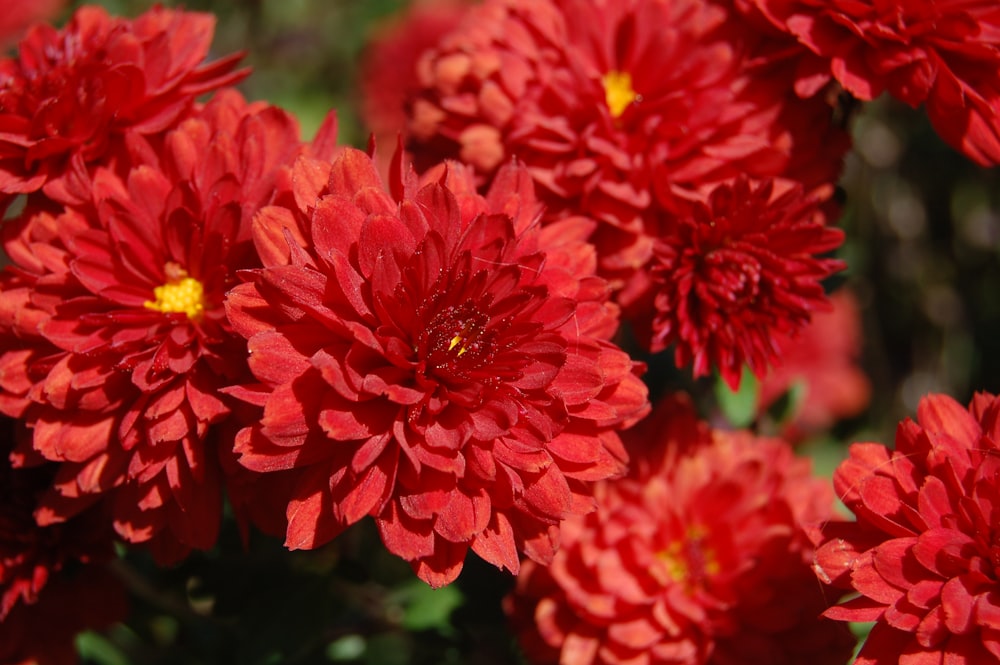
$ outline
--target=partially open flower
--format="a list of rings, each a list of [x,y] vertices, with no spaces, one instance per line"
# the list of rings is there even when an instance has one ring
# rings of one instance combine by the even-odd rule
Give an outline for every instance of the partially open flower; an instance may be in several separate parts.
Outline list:
[[[366,515],[375,517],[387,549],[412,563],[419,577],[437,587],[456,578],[469,547],[489,562],[517,572],[519,551],[544,562],[552,555],[561,519],[591,509],[590,482],[622,473],[626,457],[616,432],[645,413],[647,396],[633,360],[607,340],[617,328],[617,309],[609,303],[607,282],[594,276],[594,249],[583,241],[592,223],[578,218],[540,229],[531,181],[518,166],[502,170],[488,196],[476,195],[471,172],[452,163],[420,187],[413,176],[396,176],[387,192],[369,155],[349,149],[334,161],[326,182],[294,210],[271,206],[258,215],[254,234],[266,267],[244,273],[248,281],[232,291],[226,303],[234,327],[249,339],[250,365],[260,384],[235,391],[263,406],[261,423],[245,429],[236,441],[241,463],[254,471],[294,473],[296,488],[288,503],[286,545],[294,549],[320,546]],[[305,161],[300,162],[302,180],[318,170]]]

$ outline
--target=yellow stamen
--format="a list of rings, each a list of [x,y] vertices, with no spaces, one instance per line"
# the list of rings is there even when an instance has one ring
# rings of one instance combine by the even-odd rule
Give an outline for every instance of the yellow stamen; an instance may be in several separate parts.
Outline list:
[[[474,332],[476,326],[474,322],[470,320],[463,325],[463,329],[450,340],[448,350],[450,351],[460,344],[462,344],[457,353],[457,356],[462,356],[468,349],[468,345],[470,334]]]
[[[713,549],[705,543],[708,533],[704,527],[696,525],[688,529],[684,539],[671,541],[666,548],[657,553],[657,558],[663,563],[663,570],[670,581],[691,585],[701,584],[706,577],[714,576],[721,571],[721,567]]]
[[[682,560],[681,550],[683,545],[678,541],[673,541],[666,550],[657,553],[657,557],[663,562],[666,572],[670,579],[675,582],[681,582],[687,579],[688,573],[688,568]]]
[[[606,103],[613,117],[617,118],[621,116],[629,106],[639,98],[632,86],[632,78],[628,72],[610,71],[602,79],[606,96]]]
[[[144,307],[166,313],[185,313],[189,319],[196,320],[200,319],[204,312],[205,307],[204,298],[204,287],[198,280],[187,275],[186,271],[175,265],[167,265],[168,282],[153,289],[156,301],[145,301]]]

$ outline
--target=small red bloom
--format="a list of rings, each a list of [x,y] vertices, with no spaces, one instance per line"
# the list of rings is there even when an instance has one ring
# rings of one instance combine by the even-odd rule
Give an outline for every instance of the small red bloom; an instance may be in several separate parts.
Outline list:
[[[13,447],[13,421],[0,418],[0,663],[38,662],[59,665],[77,663],[72,641],[76,633],[88,628],[102,628],[125,615],[125,598],[119,584],[99,566],[113,557],[113,530],[100,508],[88,511],[63,524],[42,527],[36,524],[33,514],[39,497],[48,489],[57,465],[45,463],[25,469],[12,468],[9,456]]]
[[[925,104],[933,126],[948,143],[985,167],[1000,162],[1000,8],[994,0],[918,0],[878,2],[871,0],[750,0],[776,26],[791,34],[827,63],[827,73],[858,99],[871,100],[886,91],[911,106]]]
[[[601,273],[619,287],[649,263],[662,216],[673,212],[681,200],[700,199],[714,185],[742,173],[758,177],[785,176],[804,182],[808,189],[836,181],[847,136],[831,127],[831,110],[822,99],[801,99],[785,94],[790,83],[776,68],[752,67],[747,51],[752,36],[723,3],[645,0],[594,2],[590,0],[488,0],[469,12],[461,25],[421,59],[419,70],[422,88],[410,103],[410,139],[418,168],[448,157],[474,165],[484,181],[512,156],[526,164],[547,207],[547,219],[583,213],[600,221],[593,240],[598,249]]]
[[[128,611],[127,596],[119,581],[103,568],[92,566],[84,566],[53,577],[35,603],[16,606],[8,616],[0,622],[0,663],[7,665],[78,665],[80,660],[75,641],[77,634],[90,630],[103,630],[126,618]]]
[[[887,665],[891,663],[983,663],[1000,661],[1000,450],[1000,399],[981,392],[967,409],[945,395],[929,395],[919,403],[916,422],[907,419],[898,426],[894,451],[876,443],[856,443],[850,447],[850,457],[835,471],[834,486],[845,504],[858,517],[856,522],[831,524],[823,530],[815,565],[819,577],[860,595],[826,611],[827,616],[841,621],[876,621],[856,663],[860,665]]]
[[[775,345],[782,349],[780,363],[771,368],[760,384],[759,411],[763,412],[789,391],[803,390],[790,423],[783,433],[785,438],[826,430],[839,419],[856,416],[866,408],[871,396],[871,384],[865,372],[858,364],[863,339],[858,301],[850,291],[840,290],[830,296],[831,310],[813,312],[811,322],[795,335],[781,335]]]
[[[798,187],[779,193],[770,181],[759,183],[741,179],[715,187],[706,204],[694,203],[688,216],[680,216],[656,243],[654,261],[645,283],[627,306],[638,322],[639,338],[655,352],[675,344],[675,362],[679,368],[692,365],[695,377],[709,374],[715,366],[730,386],[738,386],[744,362],[761,378],[780,353],[776,335],[796,331],[808,323],[812,312],[828,306],[821,281],[844,266],[841,261],[818,256],[839,247],[844,233],[828,226],[822,208],[826,197],[820,193],[805,194]]]
[[[256,472],[293,472],[296,486],[288,504],[287,547],[317,548],[366,515],[374,516],[388,550],[410,562],[420,578],[437,587],[455,579],[469,548],[491,563],[517,572],[519,550],[542,562],[551,557],[561,519],[591,508],[589,482],[622,473],[626,456],[615,431],[634,422],[646,410],[645,389],[629,356],[607,341],[617,328],[617,309],[608,303],[608,284],[594,276],[594,249],[583,241],[592,224],[579,218],[541,229],[532,187],[522,168],[503,169],[487,197],[476,195],[471,172],[452,163],[421,187],[412,175],[395,177],[389,194],[368,154],[348,149],[327,168],[329,178],[316,194],[301,197],[297,209],[267,208],[256,218],[255,237],[266,267],[245,272],[248,282],[231,291],[226,303],[234,327],[249,339],[250,367],[261,384],[237,391],[264,407],[260,424],[245,429],[236,441],[241,463]],[[296,169],[302,181],[321,167],[303,160]]]
[[[232,332],[222,305],[223,294],[235,284],[234,271],[259,265],[250,237],[249,222],[255,210],[271,201],[300,148],[297,123],[284,112],[261,103],[247,104],[237,93],[227,90],[163,137],[162,150],[154,151],[140,139],[133,141],[134,161],[126,179],[98,167],[91,183],[92,203],[54,215],[30,210],[8,224],[6,248],[14,265],[0,275],[0,334],[16,342],[0,351],[0,407],[9,415],[25,419],[31,430],[31,446],[46,459],[60,463],[53,490],[41,498],[37,516],[42,525],[60,522],[109,495],[118,534],[132,543],[149,543],[160,560],[181,558],[192,547],[204,549],[213,546],[221,514],[222,469],[219,461],[233,446],[219,431],[232,412],[218,388],[248,378],[245,340]]]
[[[21,0],[0,0],[0,48],[5,48],[20,39],[26,29],[33,23],[50,19],[66,4],[64,0],[36,0],[32,2],[25,2]]]
[[[236,54],[205,65],[214,29],[214,16],[155,7],[133,20],[111,17],[97,6],[80,7],[62,31],[43,24],[33,28],[20,44],[17,58],[0,59],[0,196],[42,190],[48,197],[65,203],[85,201],[88,193],[70,180],[71,175],[95,164],[113,167],[123,156],[126,132],[148,135],[162,133],[190,111],[198,95],[238,82],[248,74],[248,70],[233,71],[242,55]]]
[[[808,663],[836,665],[846,662],[854,640],[844,627],[817,617],[827,605],[810,569],[813,550],[804,528],[830,519],[833,498],[828,486],[810,475],[808,460],[796,458],[786,443],[771,439],[757,439],[746,433],[714,431],[697,420],[689,403],[674,399],[662,403],[650,419],[626,435],[636,466],[627,478],[597,484],[598,511],[565,522],[560,549],[548,568],[526,561],[515,591],[505,602],[530,662],[590,665],[658,664],[797,665]]]

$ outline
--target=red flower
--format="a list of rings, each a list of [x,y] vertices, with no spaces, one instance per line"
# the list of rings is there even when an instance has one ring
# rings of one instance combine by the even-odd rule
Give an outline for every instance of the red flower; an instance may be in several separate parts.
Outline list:
[[[0,59],[0,196],[42,190],[48,197],[63,202],[86,201],[88,193],[73,181],[86,166],[98,164],[114,167],[123,155],[127,131],[149,136],[163,132],[191,110],[196,96],[242,80],[249,71],[233,71],[242,55],[236,54],[205,65],[214,29],[214,16],[155,7],[134,20],[109,17],[102,8],[88,6],[79,8],[63,31],[42,24],[32,29],[20,44],[18,58]]]
[[[840,230],[827,226],[821,206],[825,203],[823,193],[804,194],[799,187],[777,194],[771,182],[755,183],[742,178],[714,188],[706,204],[694,203],[688,216],[681,216],[657,243],[648,282],[630,305],[641,325],[636,327],[643,342],[656,352],[675,344],[675,361],[678,367],[692,365],[695,377],[709,374],[715,366],[730,386],[738,386],[744,362],[761,378],[780,353],[776,335],[797,331],[810,321],[811,312],[828,306],[821,281],[844,266],[841,261],[816,256],[837,248],[844,237]]]
[[[673,400],[662,403],[651,419],[628,434],[636,467],[627,478],[597,484],[598,511],[565,522],[560,549],[547,569],[527,561],[506,604],[529,660],[539,663],[610,664],[758,664],[762,665],[846,663],[853,641],[845,627],[817,618],[827,605],[810,567],[813,551],[804,527],[830,519],[833,497],[826,483],[811,477],[808,460],[796,458],[785,442],[714,430],[696,419],[689,403]]]
[[[192,549],[213,546],[221,514],[221,457],[233,446],[220,432],[232,409],[218,393],[219,387],[248,378],[245,341],[231,331],[222,303],[223,295],[235,282],[234,271],[259,265],[250,237],[249,219],[272,195],[299,150],[298,126],[289,115],[263,104],[247,104],[236,92],[221,94],[164,138],[162,152],[135,141],[136,161],[125,180],[100,167],[92,180],[93,203],[55,215],[31,211],[9,224],[6,247],[15,265],[0,276],[0,321],[5,335],[18,341],[0,352],[0,407],[9,415],[23,418],[32,429],[31,445],[45,458],[60,463],[53,490],[42,498],[37,517],[42,525],[62,521],[110,494],[116,529],[128,542],[150,543],[159,559],[174,560]]]
[[[591,507],[589,482],[622,473],[626,456],[615,431],[632,423],[646,409],[645,390],[628,355],[607,341],[617,327],[617,310],[607,303],[608,285],[594,275],[594,249],[582,241],[591,226],[578,218],[540,230],[531,184],[522,168],[503,169],[486,199],[475,194],[471,173],[454,164],[420,188],[412,177],[395,176],[388,194],[369,155],[349,149],[334,161],[325,185],[310,196],[303,190],[298,209],[268,208],[258,216],[254,234],[266,267],[246,273],[249,281],[230,292],[227,309],[236,329],[249,338],[250,366],[261,385],[236,391],[264,406],[260,423],[244,430],[236,442],[241,462],[254,471],[294,473],[295,489],[288,504],[287,547],[308,549],[323,544],[366,515],[374,516],[388,550],[412,563],[418,577],[437,587],[456,578],[469,547],[489,562],[517,572],[519,550],[542,562],[551,556],[561,519]],[[303,160],[300,181],[319,168]],[[294,240],[297,232],[309,241],[302,246]]]
[[[99,509],[86,512],[63,524],[41,527],[36,524],[33,514],[39,497],[49,485],[55,472],[55,464],[44,464],[25,469],[13,469],[8,456],[13,446],[13,421],[4,418],[0,422],[0,663],[42,662],[57,665],[77,663],[72,641],[76,633],[88,628],[101,628],[123,617],[125,600],[121,587],[99,565],[113,557],[112,532],[109,522]]]
[[[985,167],[1000,162],[1000,7],[994,0],[902,1],[884,2],[845,0],[750,0],[778,27],[792,34],[827,63],[827,78],[831,75],[856,98],[870,101],[885,91],[913,107],[925,104],[933,125],[945,141]]]
[[[796,398],[795,413],[782,435],[786,438],[826,430],[839,419],[856,416],[866,408],[871,396],[871,384],[866,374],[857,362],[861,351],[862,331],[858,301],[850,291],[839,290],[830,297],[831,310],[814,312],[811,322],[796,335],[781,335],[775,345],[782,349],[780,363],[769,371],[760,384],[759,411],[764,412],[786,393],[802,390],[801,395]]]
[[[852,444],[849,458],[835,471],[834,486],[848,508],[857,515],[857,522],[832,524],[824,529],[815,559],[818,576],[861,595],[827,610],[826,615],[840,621],[876,621],[856,663],[863,665],[899,663],[986,663],[1000,660],[1000,502],[1000,400],[990,394],[977,394],[968,410],[945,395],[929,395],[919,403],[916,422],[907,419],[898,426],[894,451],[876,443]]]
[[[485,180],[512,155],[527,165],[548,208],[547,218],[583,213],[601,221],[594,238],[602,273],[620,287],[649,262],[662,215],[674,211],[679,200],[701,198],[712,185],[744,172],[758,177],[784,175],[805,181],[808,189],[835,181],[847,142],[845,134],[832,128],[830,107],[821,99],[804,100],[787,95],[788,77],[764,67],[753,68],[746,57],[746,26],[721,5],[696,1],[488,0],[468,13],[460,26],[420,60],[421,89],[411,104],[410,143],[420,167],[449,156],[474,165]]]

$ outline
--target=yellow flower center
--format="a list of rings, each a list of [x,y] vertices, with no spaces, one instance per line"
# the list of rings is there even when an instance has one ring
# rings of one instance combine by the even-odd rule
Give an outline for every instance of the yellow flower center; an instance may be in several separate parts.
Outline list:
[[[463,329],[451,339],[448,348],[449,351],[454,350],[456,346],[460,346],[456,355],[460,357],[467,351],[472,342],[476,332],[476,328],[475,321],[469,320],[463,325]]]
[[[187,275],[186,271],[175,264],[168,264],[167,268],[168,282],[162,285],[154,288],[155,301],[148,301],[144,303],[145,307],[166,313],[185,313],[191,321],[200,319],[205,309],[204,294],[204,287],[198,280]]]
[[[628,106],[640,98],[633,88],[631,75],[627,72],[611,71],[603,76],[602,80],[605,91],[606,103],[613,117],[618,118],[624,113]]]
[[[684,539],[671,541],[665,549],[657,552],[657,558],[661,561],[668,580],[677,583],[682,583],[689,587],[699,585],[709,578],[719,573],[721,568],[713,550],[705,544],[708,533],[703,527],[695,526],[688,530]]]

